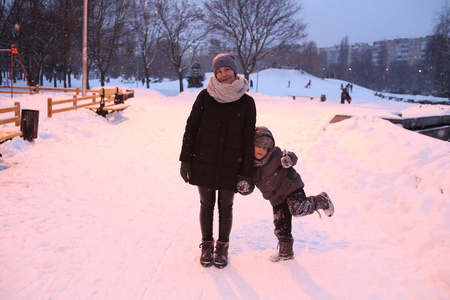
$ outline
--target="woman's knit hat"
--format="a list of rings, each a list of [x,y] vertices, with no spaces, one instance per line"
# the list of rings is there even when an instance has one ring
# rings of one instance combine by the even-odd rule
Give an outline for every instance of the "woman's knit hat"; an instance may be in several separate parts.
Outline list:
[[[237,74],[237,68],[234,55],[230,52],[229,53],[225,53],[219,54],[213,59],[213,66],[212,64],[214,74],[216,74],[217,70],[221,67],[228,67],[230,68],[235,72],[233,73]]]

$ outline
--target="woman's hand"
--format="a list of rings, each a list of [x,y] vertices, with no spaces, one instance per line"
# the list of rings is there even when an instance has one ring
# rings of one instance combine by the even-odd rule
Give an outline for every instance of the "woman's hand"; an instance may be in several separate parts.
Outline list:
[[[186,183],[188,182],[190,178],[191,166],[189,162],[181,162],[180,172],[181,176]]]

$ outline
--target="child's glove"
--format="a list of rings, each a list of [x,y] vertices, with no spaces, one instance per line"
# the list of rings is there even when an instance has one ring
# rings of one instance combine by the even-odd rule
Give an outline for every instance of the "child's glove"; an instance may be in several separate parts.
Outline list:
[[[293,166],[293,163],[291,158],[289,157],[288,152],[287,150],[284,150],[281,159],[281,164],[283,168],[289,168]]]
[[[248,195],[252,193],[254,188],[254,186],[249,180],[239,176],[237,185],[236,187],[239,193],[243,195]]]

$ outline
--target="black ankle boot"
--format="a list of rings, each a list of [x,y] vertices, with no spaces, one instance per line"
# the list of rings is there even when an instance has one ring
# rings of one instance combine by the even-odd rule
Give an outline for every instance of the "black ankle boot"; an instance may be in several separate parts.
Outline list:
[[[217,241],[216,246],[214,258],[214,266],[218,268],[223,268],[227,266],[228,262],[228,254],[229,242],[223,242]]]
[[[315,204],[315,209],[316,211],[320,209],[322,209],[327,216],[330,217],[334,214],[334,206],[326,192],[322,192],[322,193],[316,196],[312,196]]]
[[[277,262],[281,260],[289,260],[294,258],[293,248],[293,244],[294,240],[292,240],[287,242],[279,241],[278,248],[279,248],[279,252],[271,256],[271,258],[270,258],[272,262]]]
[[[201,247],[201,253],[200,262],[203,267],[210,267],[213,263],[214,242],[214,241],[215,240],[211,241],[202,241],[202,242],[199,246],[200,249]]]

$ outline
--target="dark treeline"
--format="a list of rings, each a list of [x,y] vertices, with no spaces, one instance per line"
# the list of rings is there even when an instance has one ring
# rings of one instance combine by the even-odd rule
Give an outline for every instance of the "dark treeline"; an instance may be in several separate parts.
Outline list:
[[[248,78],[251,73],[264,68],[286,66],[297,68],[319,77],[325,76],[321,58],[315,42],[302,42],[306,35],[306,26],[299,16],[302,9],[296,0],[209,0],[204,3],[188,0],[88,0],[88,67],[90,76],[99,76],[102,85],[107,84],[109,77],[142,80],[148,89],[152,79],[168,78],[180,80],[180,92],[184,88],[182,79],[194,63],[199,63],[205,73],[210,71],[212,58],[219,52],[234,51],[241,72]],[[81,77],[84,0],[0,0],[0,49],[10,49],[12,44],[18,47],[31,85],[71,87],[70,75]],[[383,66],[372,66],[370,53],[359,52],[352,59],[352,72],[345,72],[348,68],[345,59],[340,59],[338,64],[326,68],[340,74],[340,78],[374,89],[402,92],[446,92],[450,90],[449,61],[450,51],[449,9],[446,5],[438,15],[427,57],[420,62],[421,66],[411,66],[407,64],[391,65],[389,73],[383,72]],[[0,84],[10,65],[8,55],[0,52]],[[343,58],[347,48],[344,39],[341,50]],[[421,74],[412,71],[418,69],[422,70]],[[15,69],[21,70],[16,61]]]

